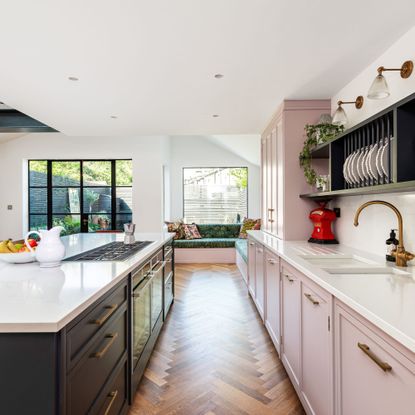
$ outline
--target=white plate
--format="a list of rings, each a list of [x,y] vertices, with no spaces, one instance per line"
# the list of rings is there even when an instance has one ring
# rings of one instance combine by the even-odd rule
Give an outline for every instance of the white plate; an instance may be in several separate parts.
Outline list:
[[[363,148],[364,154],[361,162],[362,164],[362,168],[363,176],[365,181],[369,180],[370,176],[369,177],[369,172],[367,166],[367,160],[369,153],[370,149],[371,148],[367,146]]]
[[[354,183],[354,179],[351,173],[351,166],[353,159],[355,156],[355,152],[354,152],[348,157],[350,157],[347,165],[347,175],[349,179],[349,182],[352,186]]]
[[[357,172],[357,160],[359,155],[358,151],[354,151],[354,156],[351,161],[349,171],[352,178],[354,184],[358,184],[360,180],[360,179]]]
[[[356,165],[358,178],[360,179],[359,182],[362,181],[364,181],[363,164],[363,159],[365,155],[363,149],[361,149],[358,153],[358,155]]]
[[[8,263],[19,264],[34,262],[36,261],[34,252],[23,252],[19,253],[6,253],[0,254],[0,261],[3,261]]]
[[[390,142],[387,142],[383,147],[383,148],[380,161],[381,167],[382,170],[387,179],[389,179],[389,152]]]
[[[369,153],[367,160],[367,166],[369,174],[371,178],[377,180],[377,179],[376,158],[378,150],[378,144],[374,144]]]
[[[352,155],[350,154],[346,159],[343,166],[343,175],[345,180],[348,184],[352,184],[351,180],[348,173],[348,165],[350,161]]]
[[[382,178],[384,174],[381,165],[381,160],[385,145],[380,144],[379,147],[379,149],[376,155],[376,168],[378,175]]]

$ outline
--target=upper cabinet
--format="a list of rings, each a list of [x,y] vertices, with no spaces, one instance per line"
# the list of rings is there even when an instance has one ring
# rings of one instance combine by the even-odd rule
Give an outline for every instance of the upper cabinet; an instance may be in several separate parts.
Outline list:
[[[316,206],[308,200],[299,199],[298,195],[310,190],[310,186],[306,183],[303,172],[299,164],[298,157],[305,139],[304,132],[304,125],[317,123],[322,113],[330,113],[330,100],[285,100],[262,135],[261,147],[262,191],[262,216],[263,230],[283,239],[292,240],[308,239],[311,227],[307,214]]]

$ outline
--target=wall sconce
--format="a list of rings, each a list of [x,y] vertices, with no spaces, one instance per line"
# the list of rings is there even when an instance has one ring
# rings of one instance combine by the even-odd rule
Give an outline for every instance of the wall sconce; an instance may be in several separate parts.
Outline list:
[[[363,105],[364,101],[364,100],[363,96],[358,96],[355,101],[338,101],[338,107],[335,112],[333,116],[332,123],[336,125],[341,125],[345,126],[347,124],[348,120],[346,113],[342,107],[343,104],[354,104],[356,109],[361,109]]]
[[[410,77],[412,73],[413,69],[413,62],[409,60],[404,62],[400,68],[386,68],[381,66],[377,69],[378,73],[371,86],[368,92],[367,98],[372,99],[380,99],[387,98],[390,94],[389,88],[385,78],[383,75],[383,72],[388,71],[400,71],[401,78],[406,79]]]

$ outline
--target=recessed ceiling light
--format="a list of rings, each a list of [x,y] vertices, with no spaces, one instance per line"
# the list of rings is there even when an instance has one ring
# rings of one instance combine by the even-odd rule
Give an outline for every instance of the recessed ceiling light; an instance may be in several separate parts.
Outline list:
[[[222,74],[218,73],[213,76],[217,79],[221,79],[225,76]]]
[[[217,114],[213,114],[212,117],[215,118],[219,117],[219,115]]]
[[[118,117],[115,115],[114,115],[109,116],[113,119],[117,119]]]
[[[69,75],[68,80],[73,81],[78,81],[79,79],[79,78],[72,76],[70,76]]]

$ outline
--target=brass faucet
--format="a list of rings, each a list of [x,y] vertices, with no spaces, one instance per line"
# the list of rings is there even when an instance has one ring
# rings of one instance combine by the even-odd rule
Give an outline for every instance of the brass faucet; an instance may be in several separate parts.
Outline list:
[[[396,215],[398,220],[399,238],[399,244],[395,250],[391,253],[396,259],[396,265],[402,267],[407,267],[407,262],[415,258],[414,254],[405,251],[403,240],[403,219],[401,214],[399,210],[395,206],[390,203],[383,201],[378,200],[374,200],[365,203],[358,208],[355,215],[354,222],[354,227],[359,225],[358,219],[361,212],[368,206],[377,204],[386,206],[393,210]]]

